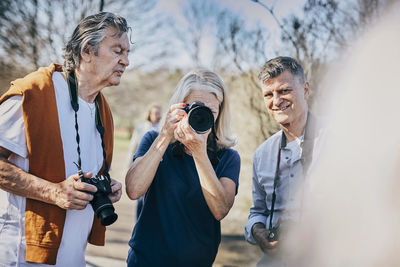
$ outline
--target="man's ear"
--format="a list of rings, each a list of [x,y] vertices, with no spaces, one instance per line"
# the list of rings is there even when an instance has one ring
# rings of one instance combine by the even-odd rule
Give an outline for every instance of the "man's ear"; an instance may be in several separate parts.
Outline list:
[[[305,81],[303,85],[304,91],[304,96],[306,100],[308,100],[310,93],[309,84],[306,80],[306,83]]]
[[[93,48],[91,46],[87,46],[81,53],[81,58],[84,62],[88,63],[91,61],[93,54],[94,56]]]

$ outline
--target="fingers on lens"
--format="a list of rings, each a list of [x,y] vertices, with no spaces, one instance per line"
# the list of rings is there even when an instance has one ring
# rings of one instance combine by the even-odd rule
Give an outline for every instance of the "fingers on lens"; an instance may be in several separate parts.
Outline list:
[[[182,103],[178,103],[176,104],[171,105],[170,110],[170,112],[173,112],[174,110],[181,109],[186,105]]]

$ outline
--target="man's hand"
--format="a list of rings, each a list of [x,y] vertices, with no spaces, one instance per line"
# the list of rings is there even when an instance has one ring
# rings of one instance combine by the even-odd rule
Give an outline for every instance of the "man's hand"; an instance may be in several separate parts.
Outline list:
[[[81,210],[85,208],[89,202],[93,199],[93,195],[90,193],[95,193],[98,189],[93,185],[92,185],[79,181],[79,174],[74,174],[62,182],[55,184],[55,193],[52,195],[54,203],[61,208],[69,210],[74,209]],[[84,174],[85,179],[92,177],[92,173],[88,173]]]
[[[112,191],[112,193],[108,195],[108,196],[112,203],[114,203],[120,200],[122,193],[122,184],[116,180],[111,178],[111,183],[110,183]]]
[[[273,256],[277,254],[277,247],[279,242],[277,241],[269,242],[267,238],[269,231],[270,230],[266,229],[265,225],[261,223],[255,223],[252,228],[252,233],[253,237],[263,252],[270,256]]]

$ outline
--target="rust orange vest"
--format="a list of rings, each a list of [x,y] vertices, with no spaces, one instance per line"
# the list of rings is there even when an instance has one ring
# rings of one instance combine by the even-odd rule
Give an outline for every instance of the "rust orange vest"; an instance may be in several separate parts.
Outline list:
[[[22,110],[26,132],[27,149],[29,162],[29,173],[46,180],[56,183],[65,181],[65,169],[61,136],[52,76],[55,71],[62,72],[62,65],[53,64],[48,67],[41,68],[23,78],[13,81],[8,91],[0,97],[0,103],[14,95],[22,95]],[[26,249],[26,261],[56,265],[57,252],[60,245],[66,214],[65,210],[47,203],[26,198],[25,223]],[[105,130],[104,139],[107,163],[111,166],[113,147],[113,121],[110,109],[103,95],[99,93],[98,101],[101,115]],[[90,243],[96,245],[104,245],[105,235],[105,228],[95,216],[89,239]]]

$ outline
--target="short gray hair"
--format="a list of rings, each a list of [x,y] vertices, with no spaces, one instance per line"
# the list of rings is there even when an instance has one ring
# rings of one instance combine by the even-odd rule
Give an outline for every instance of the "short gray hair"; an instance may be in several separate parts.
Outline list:
[[[306,80],[303,68],[294,58],[281,56],[272,59],[266,62],[258,76],[258,78],[263,84],[270,79],[274,78],[278,76],[285,71],[288,70],[290,71],[292,75],[296,76],[301,79],[302,82],[305,82]]]
[[[199,90],[212,93],[215,95],[219,102],[220,106],[219,114],[215,126],[216,134],[218,138],[217,143],[219,149],[233,147],[236,143],[236,139],[231,132],[231,123],[229,107],[229,102],[228,91],[221,78],[214,72],[204,69],[197,69],[186,74],[179,82],[169,102],[169,106],[179,103],[183,103],[192,90]]]
[[[82,52],[87,52],[90,47],[94,48],[95,55],[97,55],[99,44],[105,38],[107,28],[115,28],[118,32],[117,34],[119,38],[123,33],[127,33],[130,28],[127,24],[126,19],[122,17],[109,12],[101,12],[90,16],[89,16],[80,21],[64,49],[64,71],[71,71],[78,67],[79,67]]]

